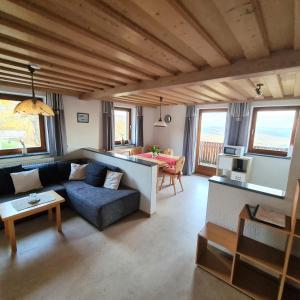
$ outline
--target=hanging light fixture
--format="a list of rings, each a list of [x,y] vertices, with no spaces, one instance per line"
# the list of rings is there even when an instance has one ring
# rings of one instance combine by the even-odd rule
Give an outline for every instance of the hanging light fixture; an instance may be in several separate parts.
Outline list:
[[[28,69],[31,74],[32,94],[32,99],[28,99],[20,102],[14,109],[14,113],[17,113],[29,115],[37,115],[50,116],[54,116],[54,113],[52,108],[48,105],[41,101],[36,99],[35,95],[34,86],[33,73],[40,68],[38,65],[36,65],[30,64],[32,65],[28,65]]]
[[[256,86],[255,90],[256,92],[256,97],[261,97],[263,95],[262,88],[262,87],[265,85],[261,83],[257,83]]]
[[[160,97],[160,116],[158,122],[156,122],[154,123],[154,127],[167,127],[167,126],[166,122],[162,121],[161,112],[161,107],[163,99],[164,98]]]

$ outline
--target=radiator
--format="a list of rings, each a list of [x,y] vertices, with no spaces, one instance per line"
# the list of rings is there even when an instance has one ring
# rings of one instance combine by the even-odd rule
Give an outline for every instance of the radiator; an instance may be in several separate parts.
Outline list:
[[[4,159],[0,159],[0,168],[10,167],[11,166],[20,165],[20,164],[24,166],[27,165],[36,165],[48,163],[55,161],[53,157],[45,156],[31,156],[25,157],[27,156],[23,156],[21,157],[17,157]]]

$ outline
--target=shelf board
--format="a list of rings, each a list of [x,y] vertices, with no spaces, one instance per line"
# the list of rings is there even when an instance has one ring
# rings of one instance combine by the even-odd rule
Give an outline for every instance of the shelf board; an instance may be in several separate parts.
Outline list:
[[[300,219],[297,219],[296,224],[295,231],[294,235],[299,238],[300,238]]]
[[[233,286],[237,288],[246,294],[255,299],[277,299],[279,283],[277,279],[272,277],[268,274],[256,270],[250,266],[246,263],[239,261],[236,267],[236,271],[233,280]]]
[[[199,234],[201,236],[206,239],[224,247],[232,253],[234,253],[236,249],[236,242],[237,236],[235,232],[229,230],[222,227],[209,222],[203,227],[203,228]]]
[[[291,218],[290,216],[286,216],[286,227],[284,228],[279,227],[275,225],[270,224],[258,221],[251,218],[247,209],[245,205],[244,207],[240,214],[240,218],[254,222],[267,227],[280,231],[286,234],[289,234],[291,231]],[[300,231],[300,228],[299,229]]]
[[[228,283],[230,283],[231,272],[232,266],[233,257],[230,256],[226,254],[211,246],[208,246],[208,247],[200,256],[197,262],[197,265],[215,276],[220,279]]]
[[[300,258],[292,255],[290,257],[288,269],[287,273],[287,277],[293,281],[299,284],[300,284]]]
[[[277,273],[282,274],[283,270],[284,260],[284,252],[257,241],[241,235],[238,245],[237,252],[242,256],[267,268]]]

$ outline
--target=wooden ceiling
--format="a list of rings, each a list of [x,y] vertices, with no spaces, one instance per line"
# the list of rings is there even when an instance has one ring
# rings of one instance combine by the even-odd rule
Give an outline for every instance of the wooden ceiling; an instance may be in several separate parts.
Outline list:
[[[164,104],[216,103],[238,101],[250,101],[255,99],[255,83],[263,83],[263,99],[298,98],[300,93],[300,0],[124,0],[10,0],[0,0],[0,86],[25,87],[30,86],[30,78],[26,64],[37,63],[43,68],[36,73],[35,80],[38,89],[57,92],[68,95],[74,95],[84,99],[112,100],[141,105],[156,106],[159,102],[159,95],[164,97]]]

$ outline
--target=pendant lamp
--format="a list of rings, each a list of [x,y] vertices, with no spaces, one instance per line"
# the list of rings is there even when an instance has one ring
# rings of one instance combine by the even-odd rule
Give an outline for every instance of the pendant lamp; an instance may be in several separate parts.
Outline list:
[[[160,116],[158,122],[156,122],[154,123],[154,127],[167,127],[167,126],[166,122],[162,121],[161,112],[161,107],[163,99],[164,98],[160,97]]]
[[[32,93],[32,97],[33,98],[22,101],[15,107],[14,112],[15,113],[17,113],[29,115],[37,115],[50,116],[54,116],[54,113],[52,108],[48,105],[41,101],[36,99],[35,95],[34,86],[33,74],[36,70],[40,69],[40,67],[36,65],[28,65],[28,69],[31,74]]]

